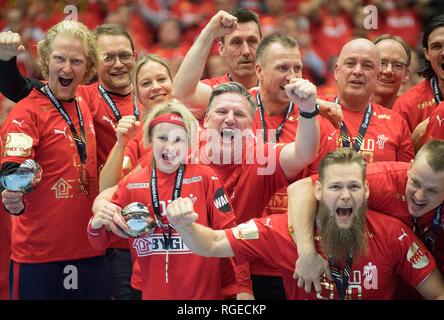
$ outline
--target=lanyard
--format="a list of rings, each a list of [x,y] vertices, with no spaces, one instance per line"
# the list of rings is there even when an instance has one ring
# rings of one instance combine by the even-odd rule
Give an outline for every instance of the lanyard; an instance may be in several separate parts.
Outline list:
[[[260,91],[258,91],[257,94],[256,98],[258,103],[258,109],[260,117],[260,120],[262,128],[264,142],[267,142],[266,124],[265,119],[264,109],[261,98]],[[284,127],[286,122],[289,118],[292,113],[293,109],[293,102],[290,102],[288,106],[287,105],[287,110],[285,118],[281,124],[280,124],[276,130],[275,137],[275,141],[273,142],[277,143]]]
[[[434,96],[436,104],[437,105],[441,103],[442,101],[438,84],[437,78],[438,77],[434,76],[430,79],[430,82]]]
[[[424,243],[429,251],[432,252],[434,248],[438,235],[439,231],[441,228],[441,218],[442,210],[444,203],[444,202],[438,206],[435,210],[432,222],[432,224],[429,230],[423,234],[421,238]],[[419,224],[416,217],[413,217],[414,231],[416,233],[419,235],[420,229]]]
[[[331,257],[329,258],[329,262],[331,273],[335,283],[339,296],[340,300],[344,300],[349,283],[350,275],[353,261],[353,257],[352,254],[349,254],[346,263],[342,272],[340,271],[339,267],[334,264]]]
[[[155,163],[153,163],[151,174],[151,179],[150,183],[151,187],[150,189],[153,208],[155,214],[161,223],[162,221],[159,199],[158,197],[157,178]],[[180,197],[181,190],[185,166],[181,163],[176,173],[176,175],[172,198],[173,201]],[[162,230],[163,236],[165,241],[165,245],[167,250],[169,249],[172,236],[173,226],[168,223],[168,238],[163,229]]]
[[[361,124],[353,146],[353,148],[357,153],[360,149],[363,141],[371,119],[372,113],[372,108],[370,102],[364,116],[361,122]],[[342,143],[342,146],[346,148],[350,148],[351,139],[349,135],[349,132],[343,120],[340,125],[340,131]],[[336,105],[340,102],[337,96],[335,100]]]
[[[81,136],[79,136],[72,121],[60,101],[56,98],[51,90],[47,84],[43,88],[46,94],[52,103],[61,115],[68,125],[70,129],[75,142],[80,159],[81,163],[85,164],[87,158],[86,145],[85,132],[83,118],[78,104],[76,99],[74,99],[79,121],[80,132]]]
[[[109,93],[105,90],[101,84],[99,84],[98,87],[99,92],[104,100],[113,112],[116,122],[117,122],[121,119],[121,115],[119,110],[116,105]],[[137,100],[133,94],[132,96],[133,98],[134,114],[137,120],[139,120],[139,109]]]

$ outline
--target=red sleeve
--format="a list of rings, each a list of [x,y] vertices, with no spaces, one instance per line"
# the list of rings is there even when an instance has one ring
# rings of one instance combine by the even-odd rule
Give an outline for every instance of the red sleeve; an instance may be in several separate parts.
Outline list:
[[[397,257],[397,261],[395,263],[397,273],[410,285],[415,288],[429,276],[436,268],[436,262],[432,255],[425,246],[416,236],[409,227],[399,221],[399,228],[395,227],[396,233],[391,234],[392,239],[390,247],[390,250],[397,252],[393,257]],[[399,236],[404,234],[408,235],[399,240]]]
[[[431,140],[444,140],[444,102],[439,105],[434,113],[430,116],[430,120],[426,130],[425,136],[425,140],[423,141],[427,142]]]
[[[415,112],[410,110],[411,105],[408,101],[412,99],[411,95],[411,91],[410,90],[405,93],[397,98],[394,103],[392,110],[396,112],[401,115],[401,117],[405,119],[408,124],[410,131],[414,130],[416,126],[413,119],[410,122],[411,116],[412,118],[411,112]]]
[[[276,226],[272,223],[274,228],[268,228],[264,226],[265,219],[276,219],[279,215],[273,215],[265,218],[257,219],[252,219],[233,228],[225,230],[226,235],[232,249],[237,262],[244,263],[257,258],[264,259],[277,262],[279,258],[274,255],[278,250],[272,248],[277,244],[272,234],[276,231]]]
[[[32,111],[33,107],[38,110],[37,106],[32,106],[28,104],[29,102],[27,97],[21,101],[12,109],[3,125],[1,131],[1,135],[4,141],[4,152],[1,159],[1,163],[10,162],[22,163],[25,159],[33,159],[35,156],[35,149],[39,146],[40,140],[40,131],[38,125],[38,116]]]
[[[327,154],[335,150],[336,150],[336,145],[331,135],[336,129],[332,126],[330,122],[324,118],[318,117],[320,128],[320,146],[318,154],[316,158],[307,168],[307,170],[304,170],[304,177],[309,176],[307,175],[317,174],[320,162]]]
[[[91,245],[94,249],[99,250],[104,250],[108,248],[111,242],[115,241],[113,240],[122,239],[116,235],[112,232],[106,231],[104,227],[102,227],[98,229],[94,229],[91,225],[91,219],[88,224],[87,229],[88,238]]]
[[[399,125],[400,132],[397,151],[396,154],[396,161],[407,162],[414,158],[414,148],[410,130],[407,123],[403,118],[398,116],[398,114],[393,113],[395,119],[394,123]]]
[[[407,178],[407,172],[409,163],[389,161],[385,162],[368,163],[366,177],[368,182],[370,193],[368,201],[368,208],[393,216],[400,218],[408,215],[405,208],[405,189]]]
[[[216,174],[211,175],[213,176],[208,177],[209,181],[209,185],[207,199],[207,205],[210,225],[214,229],[226,229],[235,225],[235,216],[231,204],[222,184]],[[233,259],[221,259],[221,264],[222,288],[224,297],[231,298],[237,294],[237,293],[244,292],[252,293],[252,285],[250,276],[249,263],[239,264]],[[230,275],[231,275],[234,270],[235,283]]]

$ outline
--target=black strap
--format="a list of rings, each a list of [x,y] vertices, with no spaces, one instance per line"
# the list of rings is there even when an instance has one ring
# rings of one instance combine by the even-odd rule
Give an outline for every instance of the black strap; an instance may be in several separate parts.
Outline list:
[[[80,159],[81,163],[85,165],[87,157],[86,142],[86,138],[84,126],[83,117],[80,108],[76,99],[74,97],[74,100],[79,120],[80,132],[81,136],[79,136],[73,123],[62,104],[54,95],[48,85],[46,85],[42,88],[52,103],[61,115],[68,125],[70,129],[75,142]]]
[[[372,107],[370,103],[369,104],[363,118],[354,143],[353,148],[357,153],[360,149],[370,122],[372,115]],[[350,136],[347,128],[343,120],[340,125],[340,133],[342,142],[342,146],[346,148],[350,148],[350,144],[352,140]],[[336,105],[340,102],[337,96],[335,100]]]
[[[438,237],[438,234],[442,227],[441,220],[442,210],[444,205],[444,201],[436,208],[434,214],[432,222],[430,228],[425,232],[421,234],[420,227],[416,217],[413,217],[413,221],[414,227],[413,231],[417,234],[426,246],[429,251],[432,252],[434,248],[436,241]]]
[[[109,93],[105,90],[101,84],[99,84],[98,87],[99,92],[106,103],[109,106],[113,113],[116,121],[117,123],[121,118],[121,114],[117,106],[112,98]],[[134,114],[137,120],[139,120],[140,114],[137,100],[133,94],[132,96],[133,98]]]
[[[265,117],[265,113],[261,98],[260,91],[258,91],[256,97],[258,105],[258,109],[262,128],[264,142],[267,142],[267,137]],[[281,124],[280,124],[276,130],[274,143],[277,143],[282,132],[286,122],[289,118],[291,115],[293,111],[293,102],[291,101],[287,107],[287,110],[285,118]]]
[[[336,286],[339,296],[340,300],[344,300],[346,295],[347,288],[348,288],[351,271],[353,260],[353,255],[349,253],[346,263],[341,273],[339,267],[334,264],[332,257],[329,257],[329,262],[330,270]]]
[[[162,218],[160,208],[160,202],[159,200],[157,178],[155,163],[153,163],[151,174],[151,182],[150,180],[151,188],[150,187],[151,194],[151,198],[154,212],[160,222],[162,222]],[[181,190],[184,173],[185,168],[183,164],[181,164],[176,172],[176,176],[174,186],[172,198],[173,201],[180,197]],[[172,237],[173,227],[169,222],[168,225],[168,235],[167,237],[162,227],[162,231],[165,242],[166,249],[169,249]]]
[[[433,76],[430,80],[430,82],[434,96],[436,105],[438,105],[444,100],[441,98],[440,89],[439,91],[438,81],[436,76]]]

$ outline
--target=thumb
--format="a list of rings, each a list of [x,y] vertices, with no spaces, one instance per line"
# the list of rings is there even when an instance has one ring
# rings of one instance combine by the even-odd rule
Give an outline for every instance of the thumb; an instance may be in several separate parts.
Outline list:
[[[20,44],[17,48],[17,52],[22,53],[26,51],[26,47],[25,49],[24,45]]]

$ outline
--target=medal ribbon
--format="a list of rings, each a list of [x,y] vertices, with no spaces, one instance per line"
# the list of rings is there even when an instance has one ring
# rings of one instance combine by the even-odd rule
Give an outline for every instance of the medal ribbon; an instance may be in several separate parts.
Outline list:
[[[444,205],[444,201],[436,208],[434,214],[432,222],[430,229],[421,236],[420,237],[423,242],[429,251],[432,252],[434,248],[439,232],[442,226],[441,221],[442,210]],[[416,217],[413,217],[414,231],[418,236],[420,233],[420,229],[419,224]]]
[[[86,138],[84,126],[83,117],[76,99],[74,99],[79,121],[80,132],[81,136],[79,136],[73,123],[62,104],[54,95],[48,85],[43,87],[46,94],[52,103],[61,115],[70,128],[73,137],[76,144],[77,149],[81,163],[85,164],[87,158],[86,143]]]
[[[258,91],[256,97],[258,105],[258,108],[260,119],[263,135],[264,142],[267,142],[266,124],[265,119],[265,113],[261,98],[260,91]],[[275,141],[273,142],[277,143],[282,132],[286,122],[292,114],[294,105],[291,101],[287,107],[287,110],[285,118],[281,124],[280,124],[276,130],[275,137]]]
[[[353,257],[352,254],[349,254],[346,263],[342,272],[340,271],[339,267],[334,264],[332,260],[332,257],[329,257],[329,264],[331,273],[339,295],[340,300],[344,300],[346,295],[347,288],[348,288],[351,271],[353,261]]]
[[[157,179],[156,168],[154,163],[152,167],[150,183],[151,198],[154,212],[158,219],[162,224],[162,218],[160,208],[160,204],[158,196]],[[185,169],[183,164],[181,164],[176,172],[176,174],[173,192],[172,199],[173,201],[180,197],[184,172]],[[168,250],[170,246],[172,235],[173,230],[173,226],[168,222],[168,237],[165,233],[162,226],[162,231],[165,242],[166,249]]]
[[[119,110],[116,105],[109,93],[105,90],[101,84],[99,84],[98,88],[99,92],[104,100],[113,112],[116,122],[117,122],[121,119],[121,115]],[[132,96],[133,98],[134,114],[137,120],[139,120],[140,115],[139,113],[139,109],[137,100],[133,94]]]
[[[360,149],[363,141],[371,119],[372,113],[372,108],[370,102],[363,117],[363,118],[354,143],[353,148],[357,153]],[[342,146],[346,148],[350,148],[351,138],[348,130],[343,120],[340,125],[340,133],[342,142]],[[337,96],[334,102],[339,105],[339,100]]]
[[[442,101],[443,100],[441,97],[439,88],[437,78],[436,76],[435,76],[430,79],[430,82],[434,96],[436,105],[439,105]]]

